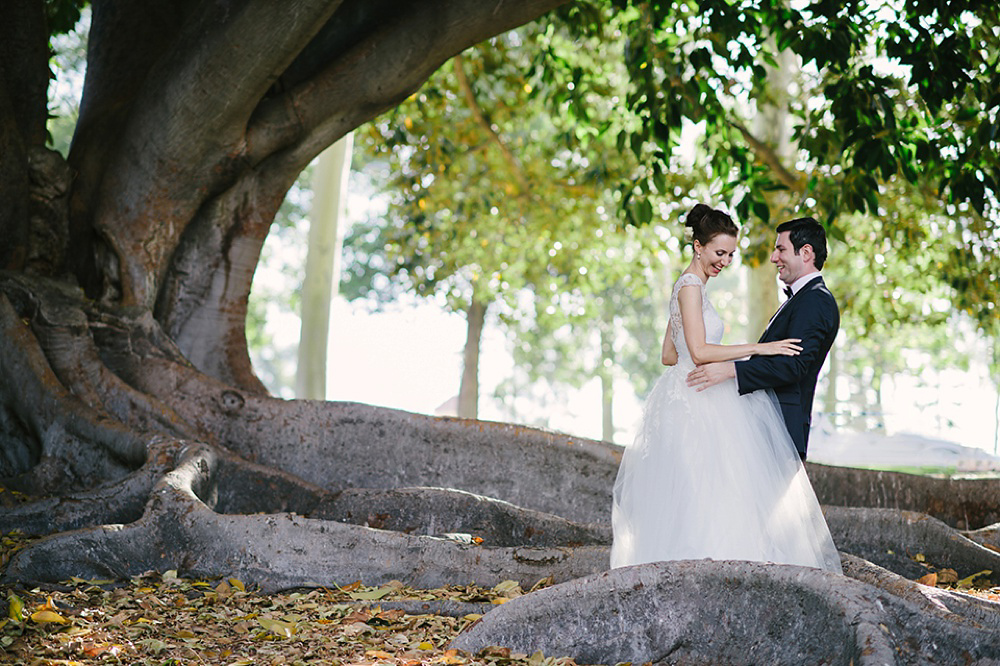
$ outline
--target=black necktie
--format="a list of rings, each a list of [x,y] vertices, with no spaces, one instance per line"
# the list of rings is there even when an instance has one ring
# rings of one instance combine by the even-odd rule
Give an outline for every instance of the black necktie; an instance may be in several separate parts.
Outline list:
[[[792,288],[790,286],[786,286],[783,290],[785,295],[786,295],[786,298],[791,298],[793,294]]]

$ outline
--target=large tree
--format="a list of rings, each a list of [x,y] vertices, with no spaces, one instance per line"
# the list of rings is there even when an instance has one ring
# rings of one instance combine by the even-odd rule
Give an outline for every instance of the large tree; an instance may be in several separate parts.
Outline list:
[[[152,569],[201,576],[234,575],[265,590],[357,580],[376,583],[396,578],[417,585],[513,579],[528,585],[548,575],[561,582],[599,573],[579,583],[581,608],[602,608],[604,579],[631,630],[647,636],[660,619],[635,615],[650,605],[641,591],[672,583],[671,568],[641,567],[606,577],[609,497],[618,452],[600,443],[499,424],[429,418],[361,405],[279,400],[268,396],[248,361],[244,328],[248,291],[263,239],[286,192],[305,165],[342,135],[409,96],[445,61],[468,47],[555,9],[561,0],[403,2],[399,0],[95,2],[79,120],[67,160],[46,148],[48,37],[72,12],[76,4],[25,0],[4,4],[0,33],[0,222],[5,242],[0,248],[0,476],[6,489],[30,500],[0,513],[0,530],[47,536],[15,554],[3,570],[3,583],[49,584],[68,578],[126,578]],[[997,554],[972,539],[999,547],[997,528],[958,533],[998,522],[997,482],[946,481],[812,467],[812,478],[824,503],[886,509],[829,509],[828,517],[839,547],[866,560],[849,559],[848,578],[818,576],[789,567],[741,564],[694,566],[690,589],[675,598],[770,637],[781,632],[764,612],[778,605],[800,605],[828,630],[807,646],[816,660],[839,658],[847,635],[861,662],[870,654],[945,655],[960,644],[968,660],[998,658],[996,610],[960,595],[917,586],[882,567],[912,578],[924,569],[907,553],[969,573],[999,569]],[[697,621],[673,648],[657,644],[630,659],[661,659],[680,648],[696,662],[730,654],[711,642],[701,644]],[[755,616],[728,602],[735,581]],[[768,647],[789,662],[801,648],[776,642]],[[561,10],[587,21],[586,3]],[[638,3],[641,12],[660,3]]]

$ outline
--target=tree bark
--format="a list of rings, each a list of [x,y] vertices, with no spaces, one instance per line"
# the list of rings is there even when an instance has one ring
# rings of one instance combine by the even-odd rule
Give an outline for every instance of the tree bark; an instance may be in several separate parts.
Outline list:
[[[597,373],[600,378],[601,384],[602,424],[602,440],[606,442],[614,442],[615,430],[613,414],[614,377],[609,367],[613,367],[614,355],[613,340],[609,339],[610,335],[606,326],[602,326],[600,343],[601,347],[600,366]],[[610,362],[613,366],[607,366],[604,362]]]
[[[904,593],[815,569],[785,565],[701,560],[653,563],[617,569],[561,584],[509,601],[467,628],[450,646],[475,654],[487,646],[504,646],[520,653],[570,656],[579,663],[754,663],[785,664],[822,663],[857,665],[987,663],[1000,657],[1000,614],[976,612],[976,607],[959,599],[945,611],[941,599],[950,595],[938,590],[923,598],[919,583],[895,581]],[[870,579],[871,565],[859,564]]]
[[[479,361],[482,336],[485,324],[487,306],[474,297],[466,311],[467,335],[463,355],[463,370],[460,385],[458,404],[458,416],[462,418],[476,419],[478,415],[479,385]]]
[[[309,233],[309,243],[302,289],[300,320],[301,324],[296,377],[296,396],[305,399],[326,399],[327,350],[330,322],[331,303],[339,289],[342,237],[342,225],[346,217],[347,190],[350,172],[353,135],[348,134],[322,153],[315,168],[313,190],[314,194]]]

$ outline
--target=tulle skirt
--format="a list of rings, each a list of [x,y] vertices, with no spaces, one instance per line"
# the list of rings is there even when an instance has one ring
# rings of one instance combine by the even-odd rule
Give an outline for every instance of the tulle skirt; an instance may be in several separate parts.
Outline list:
[[[840,560],[812,487],[785,426],[773,393],[760,391],[740,397],[734,381],[727,381],[698,393],[684,383],[691,365],[681,364],[667,369],[656,383],[646,403],[642,421],[634,443],[625,450],[614,488],[612,515],[614,537],[610,566],[617,567],[653,561],[689,559],[744,560],[794,564],[842,572]]]

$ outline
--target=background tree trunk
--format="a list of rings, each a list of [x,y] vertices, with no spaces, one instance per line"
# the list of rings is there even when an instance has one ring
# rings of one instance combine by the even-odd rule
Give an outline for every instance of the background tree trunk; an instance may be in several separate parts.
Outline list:
[[[467,336],[463,354],[463,370],[460,385],[458,405],[458,417],[474,419],[478,417],[479,381],[478,373],[482,334],[484,329],[487,306],[474,297],[466,312],[467,328]]]
[[[301,325],[296,376],[296,396],[305,399],[326,399],[327,352],[329,334],[331,303],[338,291],[341,268],[342,228],[346,220],[347,195],[353,144],[353,133],[349,133],[321,154],[313,174],[313,200],[311,214],[307,257],[302,289],[300,318]]]
[[[602,322],[600,333],[600,346],[601,352],[598,373],[601,385],[602,423],[602,440],[608,442],[614,442],[615,430],[613,415],[614,376],[612,370],[614,363],[613,330],[609,330],[614,324]]]

